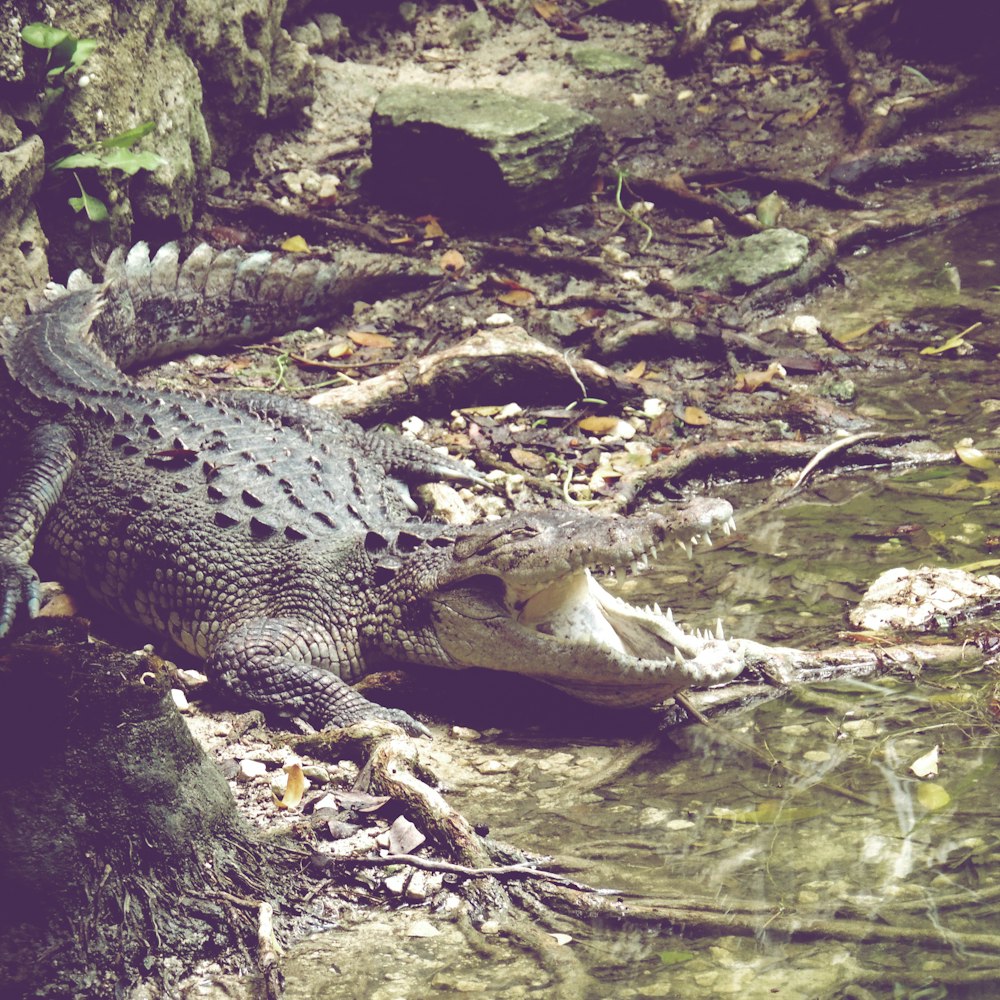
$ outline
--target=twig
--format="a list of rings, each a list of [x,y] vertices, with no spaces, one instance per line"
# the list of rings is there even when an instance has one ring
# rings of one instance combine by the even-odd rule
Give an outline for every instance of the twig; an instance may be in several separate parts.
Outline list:
[[[860,441],[880,438],[884,436],[882,432],[870,431],[859,433],[842,438],[830,443],[819,450],[801,471],[793,484],[781,497],[779,502],[784,501],[800,489],[814,469],[818,467],[826,458],[833,454],[851,447]]]
[[[315,853],[311,864],[320,869],[343,867],[390,867],[396,864],[404,864],[424,870],[449,874],[469,878],[496,877],[510,877],[534,879],[550,882],[582,892],[614,893],[618,890],[595,888],[546,870],[518,864],[474,867],[452,863],[447,861],[408,854],[391,855],[372,857],[337,857]]]

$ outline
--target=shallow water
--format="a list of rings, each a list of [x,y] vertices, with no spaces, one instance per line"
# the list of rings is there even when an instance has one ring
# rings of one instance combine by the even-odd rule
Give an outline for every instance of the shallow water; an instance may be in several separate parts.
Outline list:
[[[967,662],[925,670],[919,678],[889,677],[826,684],[722,718],[712,727],[692,726],[655,739],[567,739],[558,743],[509,734],[434,750],[449,771],[456,806],[499,839],[538,853],[576,860],[582,882],[616,889],[625,902],[663,906],[699,900],[719,929],[683,936],[644,921],[562,925],[587,971],[585,997],[922,997],[994,997],[1000,994],[1000,937],[985,942],[961,935],[995,933],[1000,884],[998,740],[982,708],[998,679],[971,653]],[[835,643],[847,626],[845,613],[882,570],[897,566],[963,566],[998,572],[998,473],[955,463],[891,471],[827,474],[783,505],[760,508],[789,484],[772,482],[732,487],[739,532],[691,564],[667,563],[621,588],[629,599],[670,605],[688,623],[707,625],[721,617],[729,633],[810,649]],[[1000,229],[995,218],[849,261],[849,288],[831,290],[808,307],[837,335],[886,317],[908,321],[888,349],[907,352],[908,370],[888,366],[859,379],[858,408],[929,434],[943,450],[962,438],[996,447],[1000,391],[995,360],[1000,344],[996,284],[1000,284]],[[289,965],[289,997],[553,996],[559,993],[548,973],[514,947],[491,940],[485,952],[447,920],[416,907],[364,918],[298,946]],[[919,351],[980,320],[974,354],[919,355]],[[938,745],[940,774],[921,780],[909,769]],[[415,915],[436,919],[438,937],[409,937]],[[941,270],[956,265],[964,283],[961,293]],[[790,926],[815,926],[808,938],[792,937]]]

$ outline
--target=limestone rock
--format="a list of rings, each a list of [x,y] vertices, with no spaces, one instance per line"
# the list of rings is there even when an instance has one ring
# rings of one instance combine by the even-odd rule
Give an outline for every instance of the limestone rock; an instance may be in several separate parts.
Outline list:
[[[625,53],[619,52],[593,45],[578,45],[572,47],[569,52],[571,61],[580,69],[595,76],[609,76],[623,72],[636,71],[642,68],[642,63],[634,57]]]
[[[885,571],[875,581],[848,616],[856,627],[874,631],[905,630],[922,630],[948,626],[961,617],[1000,603],[1000,577],[990,574],[978,577],[959,569],[922,567],[918,569],[895,568]]]
[[[41,229],[32,199],[44,176],[44,153],[42,141],[35,135],[22,142],[0,143],[0,193],[0,316],[20,317],[29,296],[45,285],[48,277],[48,265],[45,253],[46,241]],[[14,141],[18,133],[4,128],[5,115],[0,115],[0,133]]]
[[[440,90],[419,86],[404,86],[385,91],[376,104],[372,117],[373,180],[383,199],[413,210],[433,212],[452,217],[486,220],[540,211],[584,196],[598,160],[603,139],[599,125],[589,115],[552,102],[523,98],[488,90]]]
[[[757,287],[793,271],[804,262],[808,253],[809,242],[806,236],[787,229],[777,228],[758,233],[737,241],[734,245],[710,254],[678,274],[672,283],[678,291],[705,289],[725,294],[738,292]]]
[[[154,224],[159,234],[175,235],[190,229],[196,204],[215,164],[224,167],[229,156],[263,125],[268,116],[294,113],[313,99],[313,62],[305,47],[293,41],[281,25],[287,0],[234,0],[222,5],[210,0],[142,0],[122,6],[102,0],[83,0],[75,4],[55,3],[47,11],[53,22],[80,38],[96,39],[98,46],[60,100],[55,126],[45,138],[50,148],[85,149],[149,120],[157,129],[142,141],[140,148],[155,151],[165,162],[153,173],[142,172],[127,180],[112,172],[90,191],[104,199],[112,210],[112,241],[130,242],[133,216]],[[66,248],[64,265],[84,258],[85,253],[61,239]]]

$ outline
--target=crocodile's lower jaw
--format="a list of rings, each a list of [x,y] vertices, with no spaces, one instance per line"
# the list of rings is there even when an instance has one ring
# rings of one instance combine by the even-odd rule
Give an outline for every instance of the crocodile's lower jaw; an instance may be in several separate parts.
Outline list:
[[[715,684],[731,680],[743,670],[743,659],[739,642],[686,631],[675,623],[670,612],[635,607],[605,590],[585,567],[548,582],[530,595],[505,593],[497,578],[472,579],[436,600],[434,629],[452,667],[477,666],[525,674],[590,703],[619,708],[647,707],[662,702],[680,688]]]

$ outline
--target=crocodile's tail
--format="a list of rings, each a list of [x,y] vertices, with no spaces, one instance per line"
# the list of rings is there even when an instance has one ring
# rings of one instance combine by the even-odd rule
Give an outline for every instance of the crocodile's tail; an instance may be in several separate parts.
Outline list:
[[[208,350],[226,344],[264,339],[328,322],[360,299],[372,299],[430,284],[438,276],[423,262],[350,250],[331,261],[297,255],[233,248],[220,251],[201,243],[182,260],[177,243],[164,244],[151,259],[147,244],[138,243],[127,252],[118,248],[109,259],[102,284],[95,283],[83,271],[73,271],[65,286],[49,285],[44,296],[48,301],[17,326],[6,320],[0,329],[0,347],[10,372],[23,386],[45,399],[70,402],[73,395],[117,391],[123,384],[116,370],[193,350]]]
[[[205,350],[229,343],[259,340],[328,322],[358,300],[375,298],[426,285],[436,277],[423,262],[350,250],[332,260],[266,251],[247,252],[236,247],[220,251],[201,243],[182,262],[176,242],[161,247],[151,259],[146,243],[139,243],[126,253],[118,249],[111,255],[105,273],[104,306],[94,318],[94,337],[119,367],[128,367],[190,350]],[[68,287],[83,279],[73,275]]]
[[[51,303],[29,316],[18,326],[5,319],[0,330],[0,351],[4,365],[17,386],[36,398],[71,408],[83,400],[117,393],[127,386],[126,380],[95,339],[95,326],[104,306],[100,286],[87,285],[70,290],[53,285],[46,291]]]

